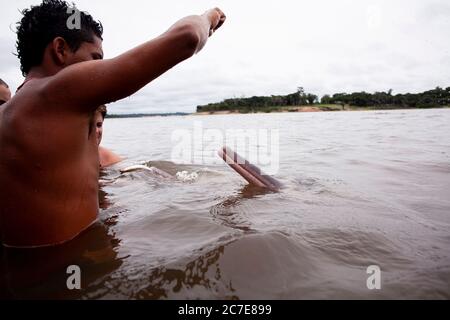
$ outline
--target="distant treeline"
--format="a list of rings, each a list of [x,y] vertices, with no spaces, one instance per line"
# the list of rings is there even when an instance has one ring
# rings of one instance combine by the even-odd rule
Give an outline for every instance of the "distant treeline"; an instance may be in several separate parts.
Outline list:
[[[304,92],[303,88],[299,87],[296,92],[288,95],[256,96],[248,98],[239,98],[227,99],[221,102],[197,107],[197,112],[207,112],[237,110],[247,112],[267,111],[271,108],[320,104],[325,105],[345,105],[364,108],[364,107],[383,108],[432,108],[450,106],[450,87],[443,89],[439,87],[422,93],[410,93],[393,95],[391,90],[384,92],[366,93],[368,92],[342,93],[337,93],[332,95],[325,95],[319,100],[317,95]]]
[[[164,116],[162,117],[169,116],[182,116],[190,114],[188,113],[177,112],[175,113],[156,113],[146,114],[142,113],[134,114],[108,114],[107,113],[106,118],[134,118],[145,117],[149,117]]]

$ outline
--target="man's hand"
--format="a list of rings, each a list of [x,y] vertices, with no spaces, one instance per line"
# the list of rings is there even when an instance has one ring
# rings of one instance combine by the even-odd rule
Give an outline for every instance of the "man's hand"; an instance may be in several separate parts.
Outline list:
[[[205,12],[203,15],[207,18],[210,24],[209,36],[210,36],[218,29],[222,26],[226,19],[226,17],[224,13],[218,8],[214,8]]]
[[[199,16],[194,16],[192,21],[196,20],[201,23],[196,25],[199,27],[196,32],[199,38],[197,49],[195,51],[196,54],[204,47],[209,37],[211,37],[214,32],[222,26],[226,19],[225,15],[219,8],[215,8],[207,11],[203,14]]]

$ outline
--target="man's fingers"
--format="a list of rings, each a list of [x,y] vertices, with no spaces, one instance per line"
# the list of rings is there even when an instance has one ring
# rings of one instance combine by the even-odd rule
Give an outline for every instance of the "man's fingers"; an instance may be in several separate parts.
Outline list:
[[[220,18],[219,22],[215,28],[215,30],[219,29],[224,23],[226,20],[226,16],[224,15]]]
[[[210,10],[206,13],[209,19],[211,24],[211,28],[210,35],[212,35],[212,33],[222,26],[226,19],[226,17],[224,13],[218,8],[215,8]]]
[[[226,19],[226,16],[223,11],[218,8],[215,8],[217,11],[219,15],[219,20],[215,28],[213,29],[216,30],[222,26]]]

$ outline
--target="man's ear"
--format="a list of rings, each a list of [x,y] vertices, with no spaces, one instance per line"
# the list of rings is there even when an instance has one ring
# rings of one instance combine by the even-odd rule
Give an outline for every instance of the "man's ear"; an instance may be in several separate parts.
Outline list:
[[[58,66],[62,66],[66,65],[68,57],[69,51],[70,53],[70,48],[65,40],[61,37],[56,37],[52,42],[52,54],[55,60],[55,62]]]

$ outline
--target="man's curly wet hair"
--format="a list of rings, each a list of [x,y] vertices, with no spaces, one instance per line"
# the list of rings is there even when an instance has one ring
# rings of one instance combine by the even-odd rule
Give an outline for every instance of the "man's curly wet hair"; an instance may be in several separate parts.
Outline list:
[[[20,60],[22,73],[25,77],[32,67],[40,65],[42,63],[44,52],[48,44],[52,42],[57,37],[63,37],[73,52],[77,51],[83,42],[94,42],[94,34],[102,40],[103,28],[101,23],[95,21],[90,15],[85,12],[80,12],[81,29],[76,29],[70,30],[67,26],[67,21],[72,14],[67,12],[69,8],[74,8],[75,4],[69,5],[66,1],[58,0],[43,0],[41,4],[22,11],[23,18],[17,24],[17,40],[16,44],[17,50],[17,55]]]

